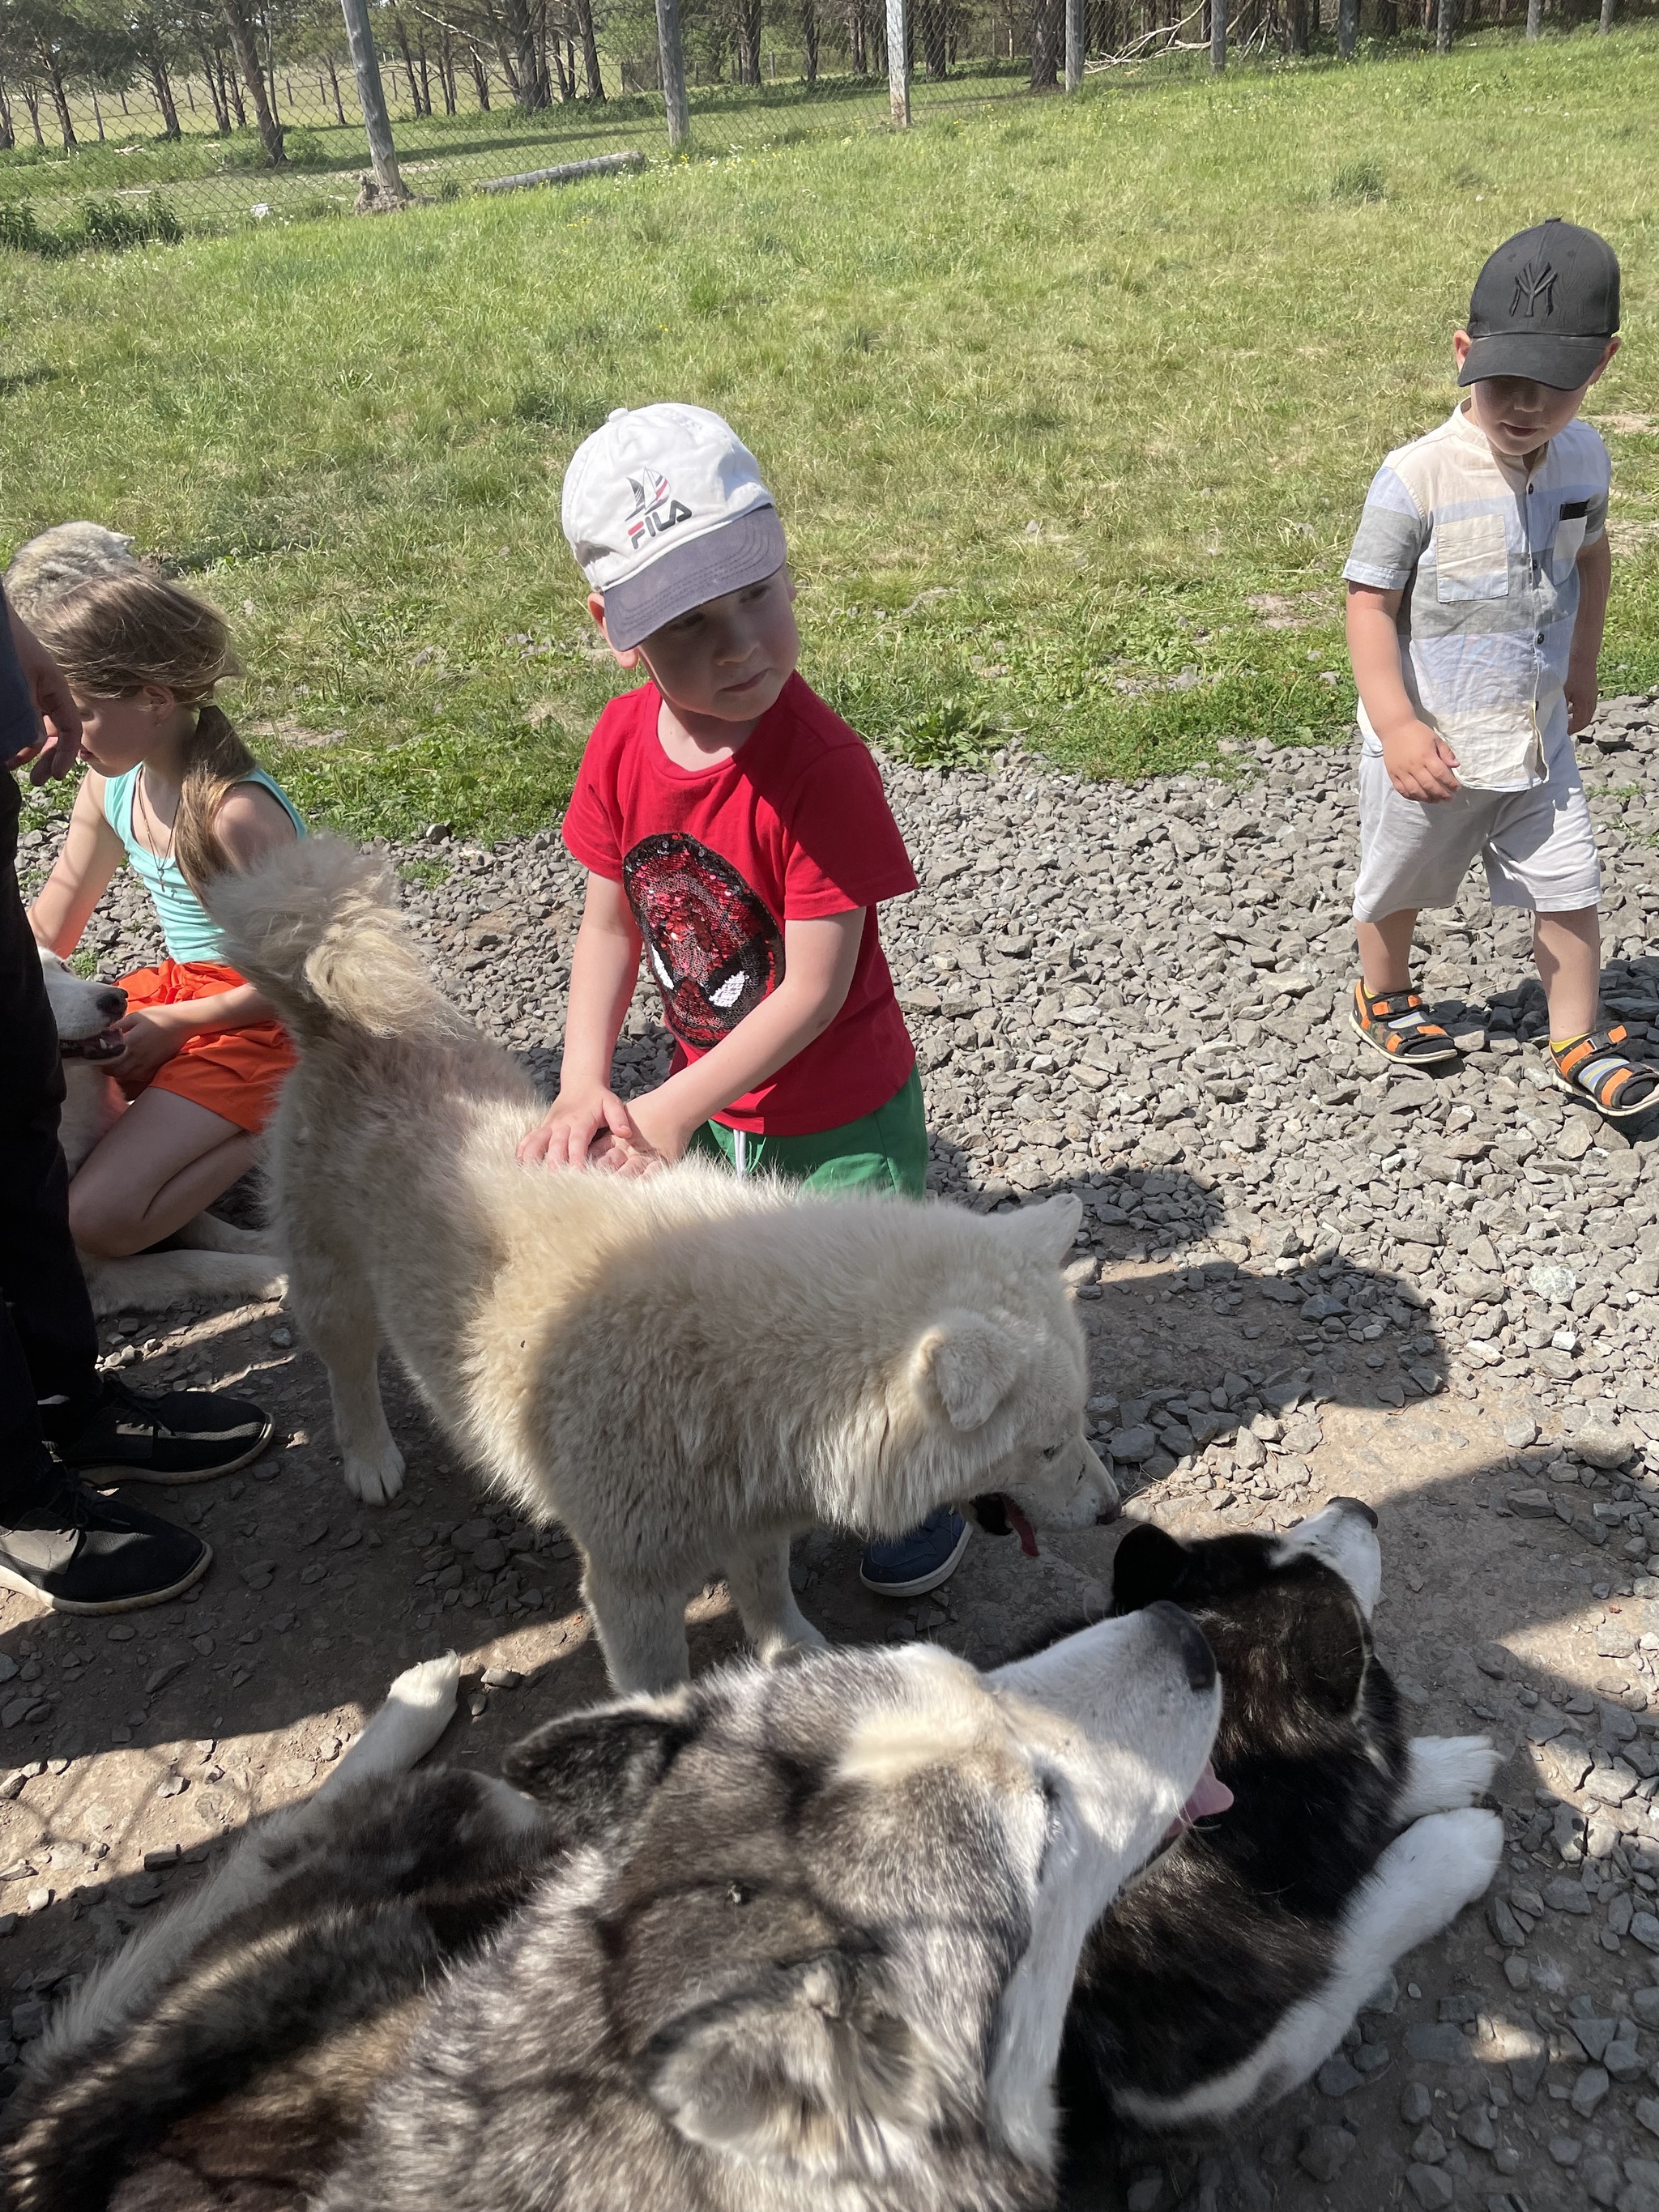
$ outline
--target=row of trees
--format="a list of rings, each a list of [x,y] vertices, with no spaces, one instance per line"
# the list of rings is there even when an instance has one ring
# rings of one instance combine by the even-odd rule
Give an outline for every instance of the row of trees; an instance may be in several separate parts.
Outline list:
[[[191,130],[255,131],[267,162],[284,162],[286,131],[300,120],[356,125],[359,117],[337,0],[0,0],[0,149],[52,136],[73,149],[89,118],[101,137],[107,107],[131,119],[133,97],[143,102],[167,140]],[[524,110],[606,98],[601,44],[630,90],[658,86],[654,0],[597,1],[548,0],[376,0],[371,9],[389,94],[418,115],[508,103]],[[686,63],[691,82],[758,85],[769,70],[814,85],[824,67],[878,77],[887,70],[885,0],[682,0]],[[912,0],[913,67],[939,79],[966,58],[1029,59],[1034,88],[1055,82],[1064,47],[1064,0]],[[1087,0],[1090,51],[1120,54],[1147,41],[1207,40],[1209,9],[1226,0]],[[1364,0],[1364,27],[1383,37],[1420,27],[1445,40],[1462,25],[1523,11],[1534,32],[1544,11],[1600,7],[1605,28],[1613,0]],[[1325,9],[1349,47],[1362,22],[1359,0],[1244,0],[1232,27],[1237,40],[1305,53]]]

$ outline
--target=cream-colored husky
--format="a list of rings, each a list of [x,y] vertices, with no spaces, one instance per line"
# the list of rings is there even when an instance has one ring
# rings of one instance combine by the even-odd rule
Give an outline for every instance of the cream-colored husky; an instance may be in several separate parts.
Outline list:
[[[226,957],[271,999],[301,1053],[274,1126],[275,1219],[289,1261],[291,1305],[328,1370],[347,1486],[371,1502],[395,1494],[404,1469],[380,1401],[376,1350],[386,1341],[455,1443],[494,1486],[575,1536],[586,1557],[586,1589],[613,1681],[623,1691],[660,1688],[686,1675],[684,1605],[711,1574],[724,1574],[749,1632],[763,1652],[822,1640],[796,1607],[787,1573],[790,1538],[817,1523],[897,1534],[943,1503],[995,1499],[991,1524],[1074,1528],[1114,1509],[1113,1486],[1084,1435],[1085,1340],[1057,1272],[1081,1212],[1069,1197],[998,1219],[898,1199],[816,1200],[690,1164],[641,1181],[516,1165],[514,1144],[539,1109],[526,1075],[439,997],[402,922],[386,872],[340,842],[318,836],[214,885],[208,902],[228,936]]]

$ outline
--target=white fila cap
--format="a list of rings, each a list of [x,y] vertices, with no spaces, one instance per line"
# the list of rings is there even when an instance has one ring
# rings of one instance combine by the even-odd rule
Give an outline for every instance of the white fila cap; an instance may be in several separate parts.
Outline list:
[[[719,415],[680,403],[659,403],[635,410],[619,409],[577,449],[564,477],[562,506],[563,532],[592,589],[604,597],[606,634],[614,647],[625,651],[696,605],[772,575],[787,559],[782,526],[754,457]]]

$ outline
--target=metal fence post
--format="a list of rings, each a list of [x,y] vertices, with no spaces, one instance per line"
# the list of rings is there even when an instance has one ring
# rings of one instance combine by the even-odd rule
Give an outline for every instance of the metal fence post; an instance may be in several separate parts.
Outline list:
[[[886,17],[891,125],[896,128],[908,128],[910,124],[910,66],[909,0],[886,0]]]
[[[678,0],[654,0],[659,38],[660,71],[665,98],[668,141],[670,152],[680,150],[687,143],[690,136],[689,109]]]
[[[1086,44],[1085,0],[1066,0],[1065,33],[1065,89],[1069,94],[1078,91],[1084,79]]]
[[[396,204],[410,197],[402,183],[396,149],[386,101],[367,0],[341,0],[349,51],[376,184],[383,199]]]

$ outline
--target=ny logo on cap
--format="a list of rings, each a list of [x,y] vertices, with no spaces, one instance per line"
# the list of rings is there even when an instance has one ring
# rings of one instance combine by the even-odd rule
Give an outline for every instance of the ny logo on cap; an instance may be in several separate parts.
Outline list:
[[[1540,267],[1529,260],[1516,275],[1510,312],[1512,316],[1523,313],[1529,319],[1536,317],[1541,302],[1542,312],[1547,319],[1553,313],[1553,295],[1558,275],[1547,260]]]
[[[691,511],[672,495],[667,477],[654,469],[641,474],[629,474],[629,482],[635,498],[626,523],[630,548],[637,550],[642,540],[653,538],[691,517]]]

